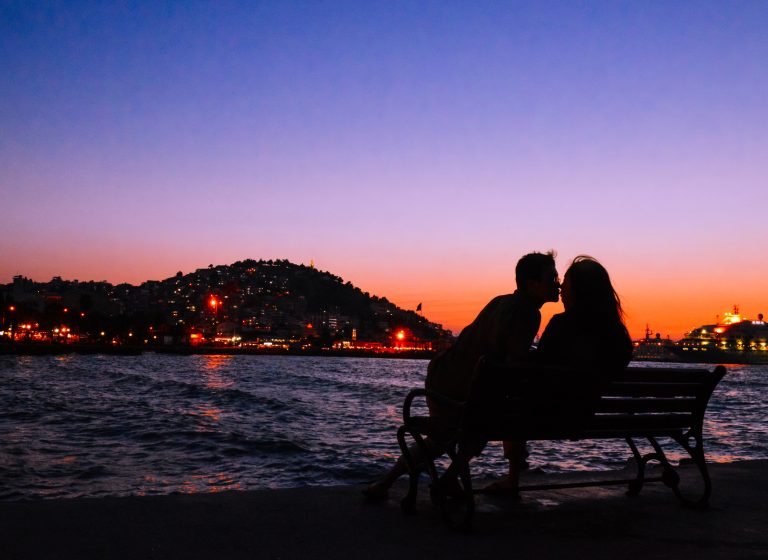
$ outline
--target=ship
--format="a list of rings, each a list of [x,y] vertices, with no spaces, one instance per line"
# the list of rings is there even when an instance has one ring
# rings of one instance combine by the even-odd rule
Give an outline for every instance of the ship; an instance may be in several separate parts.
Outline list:
[[[735,305],[732,312],[728,312],[714,324],[702,325],[686,333],[684,338],[675,343],[672,350],[676,357],[676,361],[698,363],[749,364],[768,364],[768,326],[762,313],[757,315],[757,320],[750,320],[740,314],[738,305]]]
[[[682,360],[677,355],[675,342],[668,337],[663,339],[660,333],[656,333],[653,337],[651,328],[646,324],[645,337],[639,340],[633,341],[633,360],[640,361],[678,362]]]

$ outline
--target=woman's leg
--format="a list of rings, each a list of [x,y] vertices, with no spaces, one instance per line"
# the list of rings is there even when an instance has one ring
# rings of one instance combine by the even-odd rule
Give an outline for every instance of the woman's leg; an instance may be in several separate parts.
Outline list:
[[[408,472],[408,467],[404,457],[401,455],[390,469],[379,479],[364,489],[363,493],[368,497],[372,499],[383,499],[387,497],[388,490],[396,480]],[[445,452],[445,448],[434,440],[427,438],[424,440],[429,455],[428,460],[433,460],[441,455]],[[408,448],[411,456],[418,469],[422,470],[426,462],[420,447],[416,443],[412,443]]]
[[[528,455],[525,441],[513,440],[505,440],[503,443],[504,456],[508,461],[508,471],[505,476],[485,487],[484,491],[490,493],[496,492],[505,493],[515,493],[519,487],[520,472],[528,467],[526,459]]]

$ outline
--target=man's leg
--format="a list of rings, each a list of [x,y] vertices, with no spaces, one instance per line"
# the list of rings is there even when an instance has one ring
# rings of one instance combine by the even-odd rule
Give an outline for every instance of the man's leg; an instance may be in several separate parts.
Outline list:
[[[526,448],[525,441],[503,441],[504,457],[509,461],[508,474],[504,486],[511,490],[519,488],[519,483],[520,473],[527,465],[526,459],[528,455]]]

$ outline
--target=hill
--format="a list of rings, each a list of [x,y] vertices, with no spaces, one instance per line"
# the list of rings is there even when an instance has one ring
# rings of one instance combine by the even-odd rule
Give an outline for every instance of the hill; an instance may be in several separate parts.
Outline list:
[[[49,282],[41,283],[19,276],[10,284],[0,287],[3,304],[3,322],[9,326],[32,325],[28,330],[52,337],[55,329],[66,325],[72,334],[84,339],[112,339],[124,342],[128,339],[174,343],[187,342],[196,336],[209,341],[216,339],[243,342],[277,340],[316,347],[328,347],[339,341],[367,341],[391,346],[398,337],[416,341],[438,342],[450,339],[451,334],[414,311],[401,309],[383,297],[372,295],[331,273],[285,260],[256,260],[248,259],[228,265],[210,266],[185,274],[179,271],[175,276],[159,281],[146,281],[139,285],[70,281],[55,277]]]

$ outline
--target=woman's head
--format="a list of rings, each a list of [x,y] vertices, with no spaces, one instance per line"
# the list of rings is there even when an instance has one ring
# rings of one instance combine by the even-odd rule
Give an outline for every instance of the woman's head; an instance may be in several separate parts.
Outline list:
[[[594,258],[584,255],[580,255],[575,258],[565,273],[561,291],[562,300],[566,310],[577,310],[590,313],[615,315],[618,319],[623,321],[623,312],[618,295],[613,287],[607,270]]]

